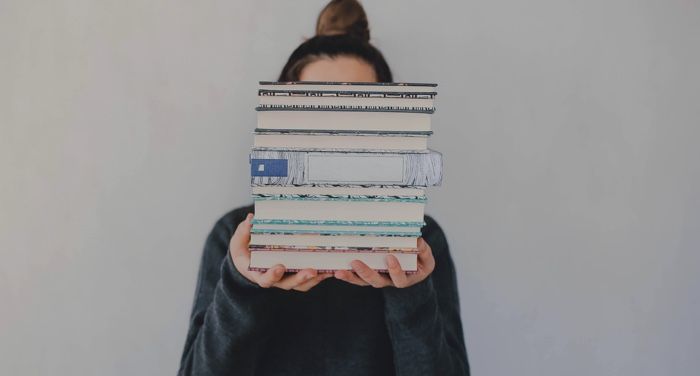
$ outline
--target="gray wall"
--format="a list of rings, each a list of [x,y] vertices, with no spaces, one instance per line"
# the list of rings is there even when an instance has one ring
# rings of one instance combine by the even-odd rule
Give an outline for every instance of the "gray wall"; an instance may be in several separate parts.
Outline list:
[[[437,81],[441,86],[431,146],[446,155],[446,184],[430,192],[429,210],[445,228],[458,269],[462,313],[472,370],[479,375],[697,375],[700,335],[700,157],[700,74],[700,8],[698,1],[497,1],[481,2],[366,1],[375,43],[383,50],[400,81]],[[247,154],[255,121],[256,80],[274,79],[290,52],[311,30],[323,1],[43,1],[2,0],[0,10],[0,375],[168,375],[176,372],[185,334],[202,242],[215,220],[229,209],[248,202]]]

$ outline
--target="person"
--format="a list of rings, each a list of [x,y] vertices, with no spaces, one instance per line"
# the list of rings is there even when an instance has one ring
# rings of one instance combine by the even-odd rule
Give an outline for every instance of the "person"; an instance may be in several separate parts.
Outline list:
[[[437,375],[469,375],[469,369],[460,316],[455,270],[444,233],[435,220],[427,215],[419,243],[419,272],[410,275],[403,272],[393,256],[387,258],[389,276],[380,274],[358,261],[352,263],[353,270],[324,273],[309,269],[287,274],[281,264],[262,272],[249,271],[249,244],[253,205],[234,209],[219,220],[207,238],[202,256],[190,324],[179,371],[180,375]],[[358,1],[333,0],[323,9],[317,23],[317,35],[305,41],[293,52],[280,74],[279,81],[339,81],[392,82],[391,70],[380,52],[369,43],[369,30],[365,13]]]

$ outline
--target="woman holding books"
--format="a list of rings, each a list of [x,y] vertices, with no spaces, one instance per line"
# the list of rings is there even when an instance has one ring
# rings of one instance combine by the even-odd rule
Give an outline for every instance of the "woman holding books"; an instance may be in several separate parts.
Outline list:
[[[353,270],[322,273],[309,269],[287,274],[282,264],[263,272],[249,271],[250,254],[249,247],[253,205],[233,210],[219,220],[207,239],[201,262],[190,326],[179,370],[180,375],[443,375],[468,375],[469,369],[460,318],[455,271],[444,233],[435,221],[427,215],[419,242],[418,273],[406,274],[392,255],[387,257],[388,275],[380,274],[358,261],[352,263]],[[292,54],[280,75],[280,81],[392,82],[392,74],[381,53],[370,44],[367,18],[360,4],[354,0],[332,0],[319,15],[315,36],[301,44]]]

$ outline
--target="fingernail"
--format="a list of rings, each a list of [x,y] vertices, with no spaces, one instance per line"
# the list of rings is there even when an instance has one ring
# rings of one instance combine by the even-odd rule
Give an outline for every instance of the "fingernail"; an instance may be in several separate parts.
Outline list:
[[[386,260],[388,267],[392,268],[396,267],[398,263],[396,258],[392,255],[387,255],[386,258]]]
[[[248,213],[246,219],[246,220],[248,223],[252,222],[252,220],[254,216],[254,214],[252,213]]]

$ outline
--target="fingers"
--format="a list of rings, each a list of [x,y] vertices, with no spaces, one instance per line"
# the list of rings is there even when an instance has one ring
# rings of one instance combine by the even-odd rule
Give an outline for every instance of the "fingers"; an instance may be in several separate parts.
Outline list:
[[[434,270],[435,264],[435,260],[431,248],[426,241],[422,238],[418,238],[418,244],[417,246],[419,251],[418,256],[418,266],[421,272],[429,274]]]
[[[346,282],[360,286],[367,286],[370,284],[365,281],[357,276],[354,272],[347,270],[339,270],[334,273],[334,277],[337,279],[342,280]]]
[[[370,268],[362,262],[357,260],[351,261],[351,265],[356,274],[363,280],[372,286],[376,288],[391,286],[392,282],[389,278],[382,276],[376,271]]]
[[[286,276],[284,274],[286,268],[282,265],[276,265],[264,272],[249,272],[255,283],[264,288],[269,288],[274,287],[286,290],[292,289],[304,292],[307,291],[325,279],[332,276],[332,274],[318,274],[314,269],[306,269],[296,273]]]
[[[331,273],[321,273],[310,279],[300,284],[293,288],[293,290],[304,292],[309,290],[324,280],[334,275]]]
[[[278,264],[263,273],[259,272],[255,272],[250,274],[254,280],[255,283],[264,288],[268,288],[271,287],[280,281],[284,275],[285,270],[284,266]]]
[[[230,241],[229,247],[230,247],[233,258],[243,255],[249,254],[249,250],[248,246],[250,241],[250,233],[252,226],[252,222],[253,214],[249,213],[244,221],[240,222],[233,235]]]
[[[393,283],[394,287],[401,288],[408,287],[410,283],[406,274],[402,269],[400,264],[397,258],[393,255],[389,254],[386,258],[389,274]]]
[[[303,270],[285,277],[274,284],[274,286],[285,290],[290,290],[308,281],[317,276],[317,271],[313,269],[305,269]]]

